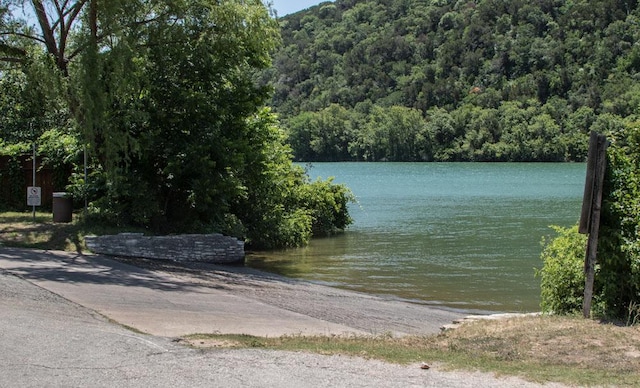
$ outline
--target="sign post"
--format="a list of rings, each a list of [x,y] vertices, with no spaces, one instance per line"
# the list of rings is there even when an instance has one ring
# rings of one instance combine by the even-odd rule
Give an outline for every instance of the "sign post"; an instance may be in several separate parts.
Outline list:
[[[595,265],[597,261],[597,251],[600,220],[601,206],[603,194],[603,187],[606,165],[606,151],[608,144],[606,136],[591,131],[588,155],[587,170],[584,195],[581,215],[579,227],[579,232],[585,234],[589,235],[586,249],[585,262],[585,284],[583,306],[583,315],[586,319],[590,316],[595,274]]]
[[[41,206],[41,187],[36,187],[36,145],[34,141],[33,146],[32,169],[32,186],[27,187],[27,206],[32,206],[33,218],[34,223],[36,219],[36,206]]]

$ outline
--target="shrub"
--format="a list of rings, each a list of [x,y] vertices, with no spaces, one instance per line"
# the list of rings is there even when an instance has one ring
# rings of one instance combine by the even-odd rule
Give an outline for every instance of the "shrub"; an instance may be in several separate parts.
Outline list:
[[[544,312],[562,314],[579,312],[582,308],[585,279],[584,270],[584,262],[586,242],[586,236],[578,233],[578,227],[564,228],[557,226],[551,226],[559,236],[552,239],[543,241],[544,247],[541,257],[543,261],[543,268],[535,273],[541,278],[541,307]]]
[[[618,125],[608,127],[607,136],[610,141],[610,145],[607,151],[607,167],[604,186],[594,289],[593,314],[607,318],[629,319],[640,302],[640,123],[627,123],[627,126]],[[577,227],[566,229],[556,227],[559,236],[547,243],[542,253],[543,267],[537,274],[541,277],[541,286],[542,308],[544,312],[569,313],[578,311],[582,303],[584,284],[583,261],[585,253],[585,236],[578,234]]]
[[[328,235],[345,228],[353,222],[348,212],[347,206],[349,202],[354,202],[355,200],[351,192],[346,186],[333,183],[332,179],[323,180],[319,180],[300,186],[299,191],[299,199],[301,207],[308,210],[312,217],[312,231],[314,235]]]
[[[640,304],[640,124],[632,123],[623,131],[610,131],[608,137],[611,142],[608,152],[608,163],[605,181],[599,239],[598,260],[601,266],[599,280],[602,285],[602,294],[606,315],[620,318],[629,313],[629,306]]]

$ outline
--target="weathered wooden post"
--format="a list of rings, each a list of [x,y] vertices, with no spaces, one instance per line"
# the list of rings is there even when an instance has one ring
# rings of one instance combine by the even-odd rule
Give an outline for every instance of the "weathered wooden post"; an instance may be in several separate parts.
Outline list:
[[[606,166],[606,151],[608,144],[606,136],[591,131],[588,154],[587,170],[582,208],[579,227],[579,232],[583,234],[589,234],[586,250],[585,261],[585,283],[583,307],[583,316],[586,318],[590,317],[595,273],[595,266],[597,259],[597,251],[604,178]]]

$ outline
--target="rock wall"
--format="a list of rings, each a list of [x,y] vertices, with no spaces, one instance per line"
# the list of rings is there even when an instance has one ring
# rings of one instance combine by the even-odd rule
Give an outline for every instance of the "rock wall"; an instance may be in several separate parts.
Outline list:
[[[145,236],[141,233],[121,233],[116,235],[92,236],[85,236],[85,243],[91,252],[115,256],[136,257],[152,259],[163,259],[181,262],[203,262],[217,264],[234,264],[243,262],[245,257],[244,248],[244,242],[232,237],[215,234],[181,235],[163,236]]]

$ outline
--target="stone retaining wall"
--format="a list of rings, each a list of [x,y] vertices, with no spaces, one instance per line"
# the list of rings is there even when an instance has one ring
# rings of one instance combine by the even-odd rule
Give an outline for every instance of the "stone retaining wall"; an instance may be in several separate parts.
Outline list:
[[[85,243],[91,252],[115,256],[135,257],[153,259],[165,259],[180,262],[203,262],[217,264],[234,264],[243,262],[245,257],[244,248],[244,242],[232,237],[214,234],[159,236],[145,236],[141,233],[123,233],[116,235],[92,236],[85,236]]]

